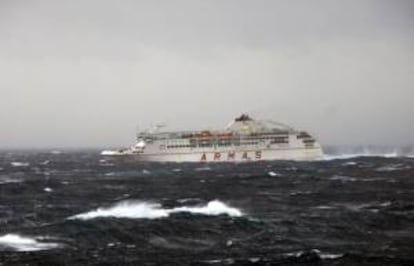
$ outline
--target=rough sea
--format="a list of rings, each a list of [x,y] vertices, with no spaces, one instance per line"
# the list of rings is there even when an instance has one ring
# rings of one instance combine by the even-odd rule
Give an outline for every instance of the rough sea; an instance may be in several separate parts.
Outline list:
[[[408,154],[386,153],[343,154],[332,149],[324,160],[313,162],[278,161],[272,162],[201,164],[145,163],[122,159],[112,160],[100,156],[98,151],[0,151],[0,265],[393,265],[414,265],[414,158]]]

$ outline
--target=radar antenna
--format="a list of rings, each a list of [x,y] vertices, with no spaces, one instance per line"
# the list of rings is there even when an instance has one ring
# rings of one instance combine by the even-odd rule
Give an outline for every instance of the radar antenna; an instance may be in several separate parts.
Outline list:
[[[160,129],[166,127],[166,124],[161,122],[162,123],[157,123],[151,128],[150,133],[155,133],[159,132]]]

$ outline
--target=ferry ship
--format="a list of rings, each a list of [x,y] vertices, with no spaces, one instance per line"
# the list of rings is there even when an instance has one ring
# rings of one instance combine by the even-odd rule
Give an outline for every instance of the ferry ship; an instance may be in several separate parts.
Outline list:
[[[178,131],[170,132],[162,132],[159,127],[154,131],[145,131],[138,134],[136,144],[127,149],[115,151],[104,151],[100,154],[110,156],[132,156],[136,159],[142,161],[167,162],[237,162],[271,160],[314,160],[321,159],[323,155],[322,149],[317,140],[305,131],[299,131],[281,123],[264,120],[256,120],[245,114],[236,118],[223,130]]]

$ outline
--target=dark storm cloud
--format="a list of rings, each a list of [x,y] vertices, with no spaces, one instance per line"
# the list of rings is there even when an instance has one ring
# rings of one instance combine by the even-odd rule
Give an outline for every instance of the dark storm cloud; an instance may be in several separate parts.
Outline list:
[[[275,118],[292,125],[307,129],[318,135],[323,143],[368,144],[412,144],[411,133],[414,129],[414,125],[411,121],[413,91],[414,55],[414,6],[412,1],[2,1],[0,5],[0,115],[0,147],[86,146],[126,144],[133,139],[136,123],[142,127],[158,121],[165,121],[177,127],[222,126],[234,115],[246,111],[256,115]]]

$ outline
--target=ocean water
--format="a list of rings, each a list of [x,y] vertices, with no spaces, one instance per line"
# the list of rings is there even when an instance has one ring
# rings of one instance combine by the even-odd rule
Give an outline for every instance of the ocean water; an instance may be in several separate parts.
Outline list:
[[[203,164],[145,163],[122,159],[111,160],[100,156],[98,151],[0,151],[0,265],[414,265],[414,158],[408,153],[368,151],[339,153],[332,148],[324,160],[313,162],[278,161],[274,162]]]

